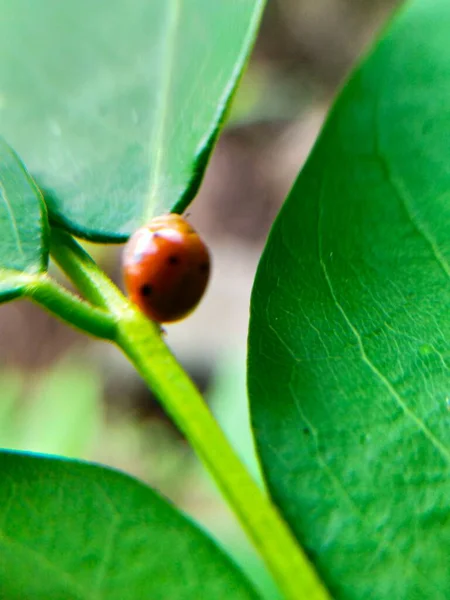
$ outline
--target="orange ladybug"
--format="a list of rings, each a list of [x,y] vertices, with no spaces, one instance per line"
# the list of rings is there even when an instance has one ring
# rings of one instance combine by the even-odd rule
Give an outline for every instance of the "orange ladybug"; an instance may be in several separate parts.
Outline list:
[[[124,248],[123,259],[124,282],[130,299],[151,319],[160,323],[173,322],[184,318],[195,309],[203,295],[207,286],[210,270],[210,256],[207,248],[197,233],[183,217],[177,214],[168,214],[153,218],[148,225],[139,228],[131,237]]]

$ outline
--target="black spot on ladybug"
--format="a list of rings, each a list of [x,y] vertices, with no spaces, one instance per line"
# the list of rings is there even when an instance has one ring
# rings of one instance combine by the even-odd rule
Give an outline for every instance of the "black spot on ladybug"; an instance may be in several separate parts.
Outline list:
[[[199,236],[186,220],[179,215],[171,214],[156,217],[133,234],[127,244],[123,257],[123,267],[124,283],[130,298],[148,318],[159,323],[167,323],[180,320],[192,312],[199,302],[206,288],[211,267],[207,248]]]
[[[149,284],[145,284],[141,286],[140,291],[142,296],[146,297],[150,296],[153,290],[152,286]]]

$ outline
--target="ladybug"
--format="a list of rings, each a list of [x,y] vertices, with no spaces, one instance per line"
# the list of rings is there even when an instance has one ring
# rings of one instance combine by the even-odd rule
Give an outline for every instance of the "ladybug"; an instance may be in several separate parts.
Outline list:
[[[184,318],[195,309],[203,295],[207,286],[210,270],[210,256],[207,248],[197,233],[181,215],[171,213],[153,218],[147,225],[140,228],[133,234],[126,244],[123,255],[124,282],[130,299],[151,319],[160,323],[173,322]]]

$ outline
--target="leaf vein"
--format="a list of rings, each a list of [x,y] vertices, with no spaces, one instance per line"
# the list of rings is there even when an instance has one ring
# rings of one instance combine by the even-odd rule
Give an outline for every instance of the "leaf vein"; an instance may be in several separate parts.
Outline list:
[[[11,224],[14,235],[16,239],[17,246],[21,254],[22,258],[25,258],[25,254],[21,243],[19,231],[16,219],[11,205],[8,198],[8,195],[4,186],[3,181],[0,181],[0,194],[3,201],[5,205],[8,216]]]
[[[396,176],[389,161],[382,150],[380,139],[380,100],[378,96],[375,103],[374,143],[376,156],[380,163],[387,180],[404,210],[409,221],[417,232],[425,241],[430,248],[434,257],[448,278],[450,278],[450,266],[441,251],[437,243],[425,228],[420,224],[415,216],[412,208],[411,197],[402,179]]]
[[[163,141],[167,126],[167,121],[169,112],[168,107],[168,101],[173,81],[174,64],[176,52],[176,37],[180,16],[181,5],[180,0],[174,0],[171,4],[172,9],[169,15],[169,30],[167,36],[166,49],[167,63],[163,72],[165,75],[162,86],[156,111],[156,118],[159,114],[158,124],[152,137],[149,148],[149,161],[154,157],[154,165],[150,172],[150,176],[146,214],[147,219],[153,217],[153,212],[156,202],[160,185],[162,166],[164,155]]]
[[[355,337],[361,358],[363,362],[377,378],[387,390],[407,418],[414,423],[432,445],[439,453],[447,464],[450,464],[450,454],[446,447],[436,437],[426,425],[408,406],[404,400],[389,380],[377,367],[370,359],[367,354],[364,345],[362,337],[338,299],[330,276],[326,265],[323,256],[322,224],[323,218],[323,201],[324,182],[322,186],[318,201],[318,256],[321,269],[332,299],[344,321]]]

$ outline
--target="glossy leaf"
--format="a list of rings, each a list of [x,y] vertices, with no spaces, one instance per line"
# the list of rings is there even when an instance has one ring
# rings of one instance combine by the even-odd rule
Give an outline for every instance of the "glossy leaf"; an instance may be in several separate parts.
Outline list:
[[[166,0],[96,0],[39,0],[0,0],[0,85],[1,95],[0,128],[24,159],[38,182],[45,190],[52,218],[79,235],[96,240],[121,241],[149,217],[171,210],[182,211],[196,192],[225,110],[247,56],[262,9],[262,0]]]
[[[269,487],[300,540],[317,565],[334,598],[350,600],[375,599],[449,598],[450,580],[448,541],[450,534],[450,444],[449,439],[450,345],[450,181],[449,156],[450,122],[446,103],[450,95],[450,3],[446,0],[416,0],[406,4],[383,38],[344,88],[309,159],[274,226],[261,261],[253,291],[248,376],[253,423]]]
[[[14,453],[2,452],[0,456],[0,568],[1,596],[9,600],[40,599],[115,599],[196,600],[202,598],[251,600],[256,597],[241,574],[210,540],[156,493],[137,481],[121,473],[89,464]]]
[[[0,302],[8,300],[21,295],[30,280],[29,276],[46,270],[48,262],[48,225],[45,205],[42,196],[33,180],[19,158],[2,137],[0,137]]]
[[[6,142],[0,136],[0,271],[9,270],[24,271],[28,273],[38,273],[46,270],[48,261],[48,227],[45,206],[40,192],[19,158]]]

